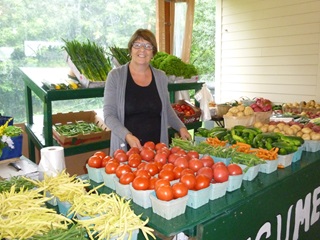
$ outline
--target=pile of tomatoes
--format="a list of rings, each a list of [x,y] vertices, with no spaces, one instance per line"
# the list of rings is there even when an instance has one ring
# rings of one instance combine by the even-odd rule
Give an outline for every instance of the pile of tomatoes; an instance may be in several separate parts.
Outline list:
[[[240,166],[236,164],[230,164],[227,166],[222,162],[215,162],[211,156],[207,155],[200,157],[199,153],[195,151],[186,151],[177,146],[169,149],[164,143],[154,143],[150,141],[145,143],[142,149],[132,148],[126,152],[121,149],[116,150],[112,156],[107,155],[103,152],[99,151],[89,158],[88,163],[90,167],[100,168],[104,167],[107,174],[115,174],[119,180],[120,183],[125,185],[131,183],[133,188],[137,190],[154,190],[158,199],[166,201],[186,196],[189,190],[197,191],[208,187],[212,184],[228,181],[230,175],[237,175],[242,174],[242,170]]]
[[[190,106],[186,104],[175,103],[173,104],[172,105],[173,109],[179,113],[183,113],[186,116],[191,116],[195,114],[195,110]]]

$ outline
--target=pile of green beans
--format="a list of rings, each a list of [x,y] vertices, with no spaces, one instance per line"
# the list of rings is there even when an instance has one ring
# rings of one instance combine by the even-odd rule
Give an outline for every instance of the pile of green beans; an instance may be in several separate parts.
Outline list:
[[[61,135],[65,136],[70,137],[82,134],[88,134],[96,132],[100,132],[103,130],[95,124],[91,122],[91,123],[80,121],[82,122],[69,123],[71,124],[55,125],[55,127],[56,131]]]
[[[29,181],[24,177],[20,176],[14,176],[9,179],[1,179],[0,182],[0,193],[7,191],[10,191],[11,188],[14,184],[15,188],[15,192],[19,192],[21,188],[27,189],[31,189],[35,187],[35,185]]]

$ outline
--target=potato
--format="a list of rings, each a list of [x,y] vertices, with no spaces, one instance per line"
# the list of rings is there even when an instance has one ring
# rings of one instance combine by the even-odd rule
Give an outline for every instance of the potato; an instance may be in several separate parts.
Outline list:
[[[275,125],[269,125],[268,128],[268,132],[273,132],[276,127]]]
[[[299,130],[296,128],[292,126],[290,126],[290,128],[293,132],[293,135],[297,135],[296,134]]]
[[[268,127],[267,126],[263,126],[259,129],[264,133],[268,132]]]
[[[232,116],[234,115],[230,112],[228,112],[224,115],[227,116]]]
[[[237,107],[232,107],[227,111],[230,112],[234,114],[240,111],[238,109]]]
[[[294,131],[289,127],[284,129],[285,135],[293,136],[292,135],[294,134]]]
[[[284,123],[279,123],[276,125],[280,130],[284,130],[283,129],[285,125]]]
[[[309,134],[308,133],[304,133],[301,137],[305,140],[311,140],[311,138]]]
[[[281,132],[281,130],[277,127],[272,131],[276,133],[277,132]]]
[[[263,125],[263,123],[259,121],[254,123],[254,127],[259,128],[261,128]]]
[[[299,131],[301,130],[301,127],[298,125],[295,124],[290,127],[295,128]]]
[[[303,129],[302,127],[302,131],[301,129],[302,133],[307,133],[308,134],[312,132],[312,130],[308,127],[304,127]]]
[[[302,131],[298,131],[296,134],[297,137],[301,137],[303,135]]]
[[[237,117],[241,117],[244,116],[244,112],[237,112],[236,115]]]
[[[311,136],[311,140],[320,140],[320,133],[315,133]]]
[[[245,108],[245,106],[241,104],[242,105],[238,105],[237,108],[240,112],[243,112]]]

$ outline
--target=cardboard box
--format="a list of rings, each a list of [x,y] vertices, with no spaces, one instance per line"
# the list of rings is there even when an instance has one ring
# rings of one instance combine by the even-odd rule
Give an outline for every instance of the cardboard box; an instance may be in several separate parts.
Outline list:
[[[187,117],[184,113],[176,111],[175,109],[175,113],[176,112],[178,116],[184,124],[192,123],[194,122],[198,122],[200,120],[201,114],[201,109],[194,106],[190,103],[184,100],[180,100],[174,104],[184,104],[189,106],[194,110],[195,114],[188,116]]]
[[[54,138],[58,141],[58,143],[64,147],[68,147],[84,143],[88,143],[101,141],[110,139],[111,134],[111,130],[107,128],[102,119],[98,117],[96,111],[82,111],[78,112],[60,113],[52,115],[53,130],[53,134]],[[82,121],[92,123],[94,123],[103,130],[100,132],[95,132],[88,134],[81,134],[74,136],[70,137],[59,134],[55,129],[55,125],[60,124],[74,123],[77,121]]]

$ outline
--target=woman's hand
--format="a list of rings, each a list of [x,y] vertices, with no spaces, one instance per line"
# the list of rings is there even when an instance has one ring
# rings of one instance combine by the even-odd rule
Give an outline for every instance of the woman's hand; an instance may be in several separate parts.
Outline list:
[[[126,141],[129,145],[132,149],[132,147],[136,147],[140,150],[142,147],[139,139],[130,133],[128,135],[127,133],[125,140],[126,138]]]
[[[187,129],[187,128],[184,127],[180,129],[180,137],[185,140],[191,140],[192,138],[190,134]]]

